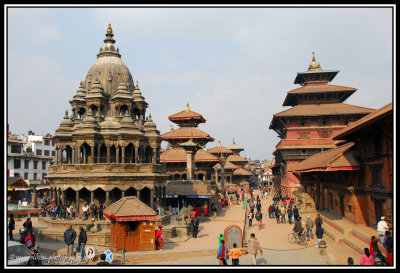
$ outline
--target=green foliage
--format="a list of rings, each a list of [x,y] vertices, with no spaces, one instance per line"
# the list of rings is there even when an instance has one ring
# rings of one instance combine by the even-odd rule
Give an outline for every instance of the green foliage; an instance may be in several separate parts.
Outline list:
[[[110,99],[111,96],[110,93],[106,92],[104,92],[103,95],[106,99]]]
[[[32,147],[31,146],[27,146],[26,149],[27,154],[28,153],[32,153]]]

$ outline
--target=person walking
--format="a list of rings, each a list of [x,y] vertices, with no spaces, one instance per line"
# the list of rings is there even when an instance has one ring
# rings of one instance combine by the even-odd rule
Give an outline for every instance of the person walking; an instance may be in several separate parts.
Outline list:
[[[258,224],[256,225],[260,226],[261,214],[260,210],[259,212],[258,210],[255,215],[255,219],[257,220]]]
[[[67,246],[67,255],[68,257],[72,257],[73,255],[73,248],[74,242],[76,238],[76,234],[75,230],[72,229],[72,225],[68,225],[67,229],[64,233],[64,241]]]
[[[348,257],[347,262],[348,265],[350,266],[354,265],[354,261],[352,257]]]
[[[93,219],[98,220],[98,210],[97,206],[93,201],[92,203],[91,210],[91,214],[92,218],[95,218]]]
[[[385,236],[383,240],[383,247],[385,248],[386,252],[387,255],[389,253],[389,249],[392,248],[393,248],[393,240],[392,236],[391,236],[389,231],[388,230],[385,232]]]
[[[311,217],[307,216],[306,229],[307,227],[307,236],[309,241],[311,236],[311,239],[313,239],[313,230],[312,232],[313,226],[313,221],[309,218]]]
[[[219,260],[219,264],[222,265],[227,265],[227,261],[229,258],[227,249],[225,245],[225,241],[223,239],[220,243],[222,244],[219,246],[217,258]]]
[[[259,231],[262,227],[262,214],[260,211],[260,216],[259,227]]]
[[[84,221],[88,220],[89,212],[89,207],[87,203],[86,202],[82,208],[82,212],[83,216],[84,220],[83,218]]]
[[[322,227],[320,226],[322,225],[318,225],[316,229],[316,236],[318,240],[317,245],[316,243],[316,248],[319,248],[320,243],[323,237],[324,231]]]
[[[196,215],[192,218],[191,223],[193,227],[193,238],[196,238],[197,240],[197,236],[199,228],[199,221],[197,217],[197,214],[194,214]]]
[[[221,241],[225,240],[224,239],[224,235],[222,234],[220,234],[218,238],[219,244],[220,247],[221,245]]]
[[[252,264],[255,265],[256,265],[256,257],[258,253],[259,250],[261,256],[263,253],[262,248],[259,242],[255,237],[255,234],[253,233],[251,234],[250,235],[250,239],[248,240],[248,244],[247,253],[248,251],[251,255],[252,259]]]
[[[377,231],[380,237],[379,240],[383,245],[383,240],[385,236],[385,231],[388,231],[389,229],[389,228],[385,220],[385,217],[383,216],[382,215],[381,219],[382,220],[377,223]]]
[[[78,239],[78,244],[76,250],[77,252],[81,254],[81,260],[84,260],[85,254],[85,246],[87,242],[87,236],[86,231],[82,228],[84,227],[80,227],[80,233]]]
[[[271,214],[273,220],[275,217],[275,206],[272,206],[271,211],[272,209]]]
[[[228,256],[232,257],[232,265],[234,266],[238,266],[239,264],[239,258],[242,254],[240,250],[238,249],[237,248],[237,244],[235,243],[233,243],[233,248],[229,250],[228,255]]]
[[[103,210],[104,212],[105,207],[102,203],[101,201],[98,207],[99,218],[101,222],[104,218],[103,215]]]
[[[388,261],[386,257],[382,254],[380,250],[377,250],[374,258],[374,265],[388,265]]]
[[[291,206],[289,206],[287,210],[288,219],[290,226],[292,223],[292,218],[293,212]]]
[[[155,240],[156,248],[157,250],[161,250],[162,252],[164,243],[162,236],[162,227],[163,226],[159,225],[157,230],[155,234]]]
[[[270,220],[272,217],[272,204],[271,204],[268,209],[268,213]]]
[[[106,256],[103,252],[100,256],[100,262],[96,264],[101,266],[108,265],[110,264],[106,261]]]
[[[286,223],[286,215],[285,217],[286,212],[286,208],[282,206],[281,205],[280,212],[281,223]]]
[[[275,215],[277,224],[281,223],[280,222],[280,210],[278,204],[275,209]]]
[[[317,216],[314,221],[316,229],[318,226],[319,225],[323,226],[322,225],[323,221],[320,215],[321,214],[317,214]]]
[[[371,237],[370,246],[370,252],[373,257],[375,257],[375,254],[377,250],[379,250],[378,242],[378,238],[377,238],[374,236]]]
[[[9,217],[9,222],[8,226],[9,236],[10,240],[13,240],[13,231],[15,228],[15,223],[14,216],[11,212],[10,214]]]
[[[31,229],[28,234],[25,238],[25,246],[29,249],[33,248],[34,247],[35,247],[36,240],[36,236],[33,234],[33,230]]]
[[[293,214],[295,219],[298,218],[299,218],[300,214],[299,216],[299,212],[296,206],[294,206],[293,210]]]
[[[262,202],[258,202],[256,206],[257,210],[257,211],[261,211],[261,206],[262,208],[261,203]]]
[[[360,265],[374,265],[374,259],[370,253],[369,249],[368,248],[364,248],[364,255],[363,253],[360,259]]]
[[[252,222],[253,216],[252,212],[249,212],[248,218],[249,220],[249,226],[252,226]]]

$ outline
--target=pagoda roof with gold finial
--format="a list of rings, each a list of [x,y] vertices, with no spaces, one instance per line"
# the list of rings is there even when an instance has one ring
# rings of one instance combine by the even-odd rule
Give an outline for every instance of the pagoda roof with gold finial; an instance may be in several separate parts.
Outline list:
[[[294,82],[295,84],[306,85],[310,83],[326,83],[332,81],[339,71],[340,70],[326,70],[322,69],[320,64],[316,61],[315,56],[313,51],[312,53],[313,55],[312,60],[309,66],[308,71],[302,72],[298,72],[296,78]]]
[[[171,121],[183,127],[190,126],[198,127],[196,126],[201,123],[205,123],[206,121],[201,114],[198,113],[191,110],[189,106],[189,103],[187,103],[186,109],[170,116],[167,118]]]
[[[233,154],[233,151],[221,145],[221,142],[219,141],[217,146],[208,150],[206,150],[210,153],[218,155],[221,154]]]

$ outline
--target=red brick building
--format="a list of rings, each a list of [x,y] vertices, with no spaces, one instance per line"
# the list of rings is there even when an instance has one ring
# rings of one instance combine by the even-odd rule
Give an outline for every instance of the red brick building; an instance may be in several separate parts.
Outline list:
[[[287,170],[293,168],[300,162],[313,155],[336,147],[337,141],[333,140],[332,136],[347,126],[349,123],[354,122],[374,111],[373,109],[342,103],[358,89],[354,88],[327,84],[332,81],[339,71],[337,70],[323,70],[313,55],[312,62],[309,67],[308,71],[298,73],[294,82],[302,87],[289,91],[282,106],[291,106],[291,108],[274,115],[269,127],[277,132],[281,140],[276,146],[276,150],[272,153],[275,157],[276,163],[274,167],[275,184],[281,190],[282,194],[292,193],[300,184],[298,178]]]
[[[390,103],[345,128],[334,135],[332,139],[342,141],[339,147],[314,155],[303,161],[290,170],[300,181],[304,189],[314,199],[316,206],[319,210],[326,210],[343,217],[357,224],[365,224],[373,227],[383,215],[392,222],[393,196],[393,112],[392,103]]]

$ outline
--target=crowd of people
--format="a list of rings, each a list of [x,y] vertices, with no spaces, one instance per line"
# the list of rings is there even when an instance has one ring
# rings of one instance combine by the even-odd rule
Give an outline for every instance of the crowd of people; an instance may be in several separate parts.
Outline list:
[[[43,217],[49,216],[54,220],[73,220],[76,216],[76,212],[72,204],[68,204],[64,205],[63,204],[57,205],[55,201],[53,200],[47,202],[42,206],[41,215]],[[101,202],[97,206],[93,201],[91,204],[85,203],[82,207],[82,213],[81,215],[83,220],[87,221],[90,216],[96,220],[100,220],[101,221],[105,220],[103,213],[105,206]]]

